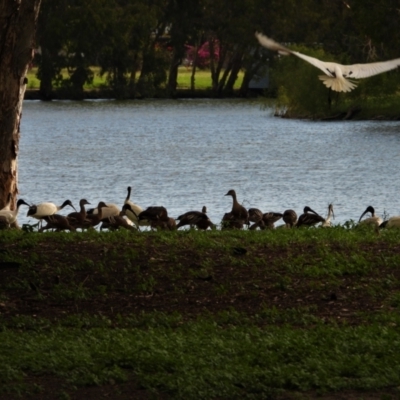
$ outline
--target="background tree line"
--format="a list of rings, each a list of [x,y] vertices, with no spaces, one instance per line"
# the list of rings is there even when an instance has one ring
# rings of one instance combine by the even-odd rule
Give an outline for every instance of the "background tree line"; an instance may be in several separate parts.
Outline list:
[[[119,98],[152,96],[162,90],[166,96],[174,96],[176,92],[178,68],[186,57],[188,46],[192,49],[192,88],[195,88],[196,57],[200,48],[206,43],[209,50],[209,68],[212,80],[212,90],[215,95],[230,93],[240,70],[244,70],[244,79],[239,93],[246,96],[249,80],[268,63],[272,68],[276,57],[259,47],[254,37],[254,31],[259,30],[281,42],[319,48],[323,44],[324,50],[335,56],[345,56],[347,62],[367,62],[400,56],[400,0],[394,0],[156,0],[42,0],[37,33],[37,46],[40,50],[35,59],[41,84],[40,92],[43,99],[50,99],[54,84],[69,90],[72,96],[76,98],[83,96],[83,86],[93,79],[92,65],[100,67],[101,74],[105,75],[114,95]],[[68,78],[62,77],[61,70],[68,70]]]

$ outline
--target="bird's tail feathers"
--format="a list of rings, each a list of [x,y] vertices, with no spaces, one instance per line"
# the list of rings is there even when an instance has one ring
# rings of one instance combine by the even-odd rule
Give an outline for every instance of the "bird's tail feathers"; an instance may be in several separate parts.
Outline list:
[[[354,82],[347,79],[343,77],[339,78],[326,75],[319,75],[319,79],[323,82],[323,84],[334,91],[341,92],[349,92],[355,88],[357,86]]]

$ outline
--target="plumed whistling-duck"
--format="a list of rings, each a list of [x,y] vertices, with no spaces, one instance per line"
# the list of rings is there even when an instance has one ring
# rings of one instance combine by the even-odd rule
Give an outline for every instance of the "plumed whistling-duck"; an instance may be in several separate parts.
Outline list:
[[[70,224],[70,220],[66,217],[59,214],[53,214],[51,215],[42,217],[42,220],[47,222],[47,225],[39,229],[39,232],[43,232],[45,230],[51,229],[55,229],[56,231],[67,230],[72,231],[76,231],[75,227]]]
[[[87,214],[84,224],[87,227],[94,227],[98,225],[104,217],[104,210],[108,208],[107,204],[101,201],[100,201],[95,209],[96,211],[91,214]]]
[[[296,225],[297,221],[297,214],[294,210],[290,209],[283,211],[283,215],[282,218],[287,228],[291,228]]]
[[[90,205],[90,203],[85,199],[81,199],[79,203],[80,205],[80,211],[78,212],[76,211],[71,213],[67,215],[68,220],[69,218],[70,225],[76,227],[74,228],[79,228],[83,229],[88,224],[85,224],[86,217],[87,215],[85,207],[85,205]]]
[[[212,227],[213,225],[208,217],[204,212],[196,211],[190,211],[178,216],[177,220],[180,222],[177,225],[177,229],[178,229],[183,226],[189,225],[191,226],[195,226],[199,229],[205,230],[209,228],[207,227]]]
[[[233,201],[231,213],[235,219],[242,220],[243,220],[245,224],[248,224],[249,216],[247,209],[238,202],[235,190],[232,189],[227,192],[225,196],[231,196]]]
[[[255,230],[258,228],[262,230],[267,229],[272,229],[276,226],[273,225],[280,219],[281,219],[283,214],[279,213],[272,212],[268,212],[261,215],[263,216],[248,229]]]
[[[230,212],[228,213],[225,213],[222,219],[221,224],[221,229],[243,229],[245,223],[243,219],[238,219]]]
[[[117,230],[120,228],[122,228],[133,231],[137,231],[137,227],[128,219],[124,218],[125,214],[124,206],[125,207],[126,206],[130,207],[130,205],[128,204],[124,204],[123,208],[118,216],[112,216],[105,218],[102,219],[102,224],[100,228],[100,230],[106,229],[113,230]]]
[[[171,230],[176,229],[176,223],[174,219],[169,217],[166,208],[162,206],[151,206],[146,209],[139,214],[139,221],[144,220],[148,220],[152,229]]]
[[[252,208],[248,209],[248,218],[249,222],[257,223],[258,222],[263,218],[263,213],[260,209],[256,208]]]

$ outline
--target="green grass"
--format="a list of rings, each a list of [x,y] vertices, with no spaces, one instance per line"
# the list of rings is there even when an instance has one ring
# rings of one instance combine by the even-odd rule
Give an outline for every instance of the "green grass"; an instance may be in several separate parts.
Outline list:
[[[19,268],[1,274],[0,288],[0,320],[0,393],[40,393],[44,388],[33,384],[35,377],[47,376],[61,381],[60,389],[108,384],[119,385],[134,377],[141,387],[155,394],[162,393],[178,399],[203,399],[275,398],[283,393],[331,393],[349,390],[383,391],[400,386],[400,230],[384,230],[378,235],[372,230],[337,228],[329,229],[305,229],[262,231],[240,231],[124,232],[44,233],[0,230],[0,265],[9,262],[18,263]],[[144,305],[135,312],[123,312],[126,302]],[[17,307],[27,302],[33,304],[35,313],[20,312]],[[40,314],[44,308],[61,311],[52,316]],[[247,252],[242,255],[234,252],[239,247]],[[190,306],[189,298],[199,302],[197,306]],[[332,301],[332,292],[339,299]]]
[[[52,374],[64,379],[72,385],[99,385],[111,382],[124,382],[131,372],[135,373],[144,388],[158,390],[180,399],[211,398],[265,398],[284,390],[308,391],[317,388],[320,392],[353,389],[368,390],[400,385],[400,337],[397,329],[376,324],[366,327],[328,327],[320,325],[308,330],[295,330],[285,327],[261,329],[255,326],[241,326],[221,329],[219,325],[207,320],[200,320],[177,327],[154,324],[145,329],[97,327],[85,329],[58,327],[19,333],[7,329],[0,333],[0,374],[3,385],[21,379],[24,374],[42,375]]]
[[[195,88],[200,90],[205,89],[210,89],[212,85],[211,80],[211,74],[209,70],[203,70],[197,69],[195,77]],[[84,85],[86,90],[93,89],[99,89],[107,87],[106,76],[100,76],[100,67],[93,67],[91,68],[94,73],[93,83]],[[191,76],[192,70],[182,66],[179,68],[178,79],[178,89],[190,89],[191,85]],[[28,82],[27,89],[38,89],[40,85],[40,82],[36,76],[37,72],[37,68],[33,68],[27,73]],[[240,72],[237,80],[233,88],[237,89],[240,87],[243,77],[243,72]],[[63,70],[62,74],[64,78],[68,77],[67,70]]]

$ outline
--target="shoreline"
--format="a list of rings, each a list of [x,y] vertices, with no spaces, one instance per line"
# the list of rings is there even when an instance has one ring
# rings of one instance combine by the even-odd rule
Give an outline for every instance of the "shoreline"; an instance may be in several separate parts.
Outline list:
[[[163,92],[158,92],[152,97],[127,96],[122,99],[117,99],[112,90],[106,89],[96,89],[83,91],[82,96],[71,95],[71,92],[64,90],[53,90],[50,97],[46,99],[41,96],[39,89],[26,89],[24,96],[24,100],[46,101],[61,100],[79,101],[90,100],[134,100],[157,99],[250,99],[255,99],[262,96],[266,99],[273,99],[262,95],[266,92],[259,90],[249,90],[246,96],[241,95],[239,90],[235,90],[229,94],[216,94],[212,89],[200,89],[196,90],[184,89],[177,89],[174,96],[168,96]],[[278,118],[293,119],[315,121],[333,122],[370,120],[371,121],[400,121],[400,115],[391,116],[380,113],[366,117],[359,117],[359,113],[362,109],[353,110],[352,108],[338,114],[317,118],[301,116],[288,116],[284,114],[275,113],[274,116]]]
[[[62,100],[80,100],[103,99],[117,99],[112,90],[104,89],[99,89],[87,90],[82,93],[82,95],[71,95],[71,92],[63,90],[56,90],[52,91],[50,96],[46,99],[41,95],[39,89],[26,89],[24,96],[24,100],[39,100],[43,101]],[[188,98],[217,98],[221,99],[226,98],[255,98],[262,94],[262,92],[256,91],[252,91],[248,92],[247,96],[242,96],[238,90],[233,91],[231,94],[217,94],[210,89],[200,89],[196,90],[184,89],[177,89],[174,96],[168,96],[163,92],[156,93],[153,97],[127,96],[122,99],[127,100],[141,100],[149,98],[181,99]]]

